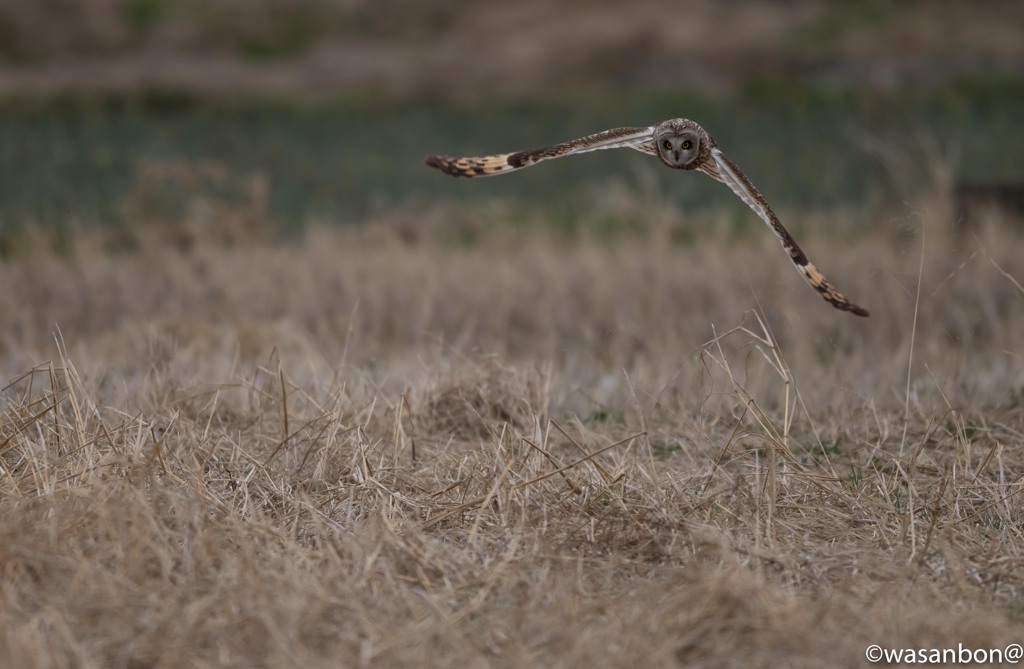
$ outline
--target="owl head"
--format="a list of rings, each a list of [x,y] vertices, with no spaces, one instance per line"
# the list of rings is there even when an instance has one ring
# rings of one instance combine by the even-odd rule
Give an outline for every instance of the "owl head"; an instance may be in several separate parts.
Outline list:
[[[694,169],[700,166],[710,152],[710,138],[704,130],[697,124],[687,119],[673,119],[660,123],[656,128],[654,134],[655,146],[659,157],[667,166],[678,169]]]

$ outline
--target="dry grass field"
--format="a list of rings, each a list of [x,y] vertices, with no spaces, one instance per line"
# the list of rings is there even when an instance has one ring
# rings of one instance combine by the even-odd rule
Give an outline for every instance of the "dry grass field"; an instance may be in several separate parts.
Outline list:
[[[11,667],[836,666],[865,666],[865,647],[998,649],[1024,641],[1024,339],[1024,246],[1006,221],[956,237],[947,211],[922,206],[854,238],[838,213],[780,212],[819,267],[873,315],[862,320],[829,308],[793,271],[772,236],[750,215],[750,235],[703,233],[683,243],[673,231],[682,226],[728,227],[710,211],[701,222],[667,208],[628,202],[647,216],[638,229],[609,237],[553,235],[540,224],[510,220],[503,208],[444,205],[396,214],[351,231],[312,228],[300,239],[215,234],[197,225],[183,243],[157,227],[137,229],[129,243],[111,233],[81,234],[59,253],[31,243],[0,262],[0,665]]]

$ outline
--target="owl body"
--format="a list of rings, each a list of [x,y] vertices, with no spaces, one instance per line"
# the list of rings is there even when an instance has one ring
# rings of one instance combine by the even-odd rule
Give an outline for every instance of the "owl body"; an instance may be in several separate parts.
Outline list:
[[[827,280],[825,276],[809,261],[806,255],[779,220],[765,199],[741,169],[724,155],[712,137],[697,122],[677,117],[651,126],[615,128],[544,148],[478,157],[429,156],[425,163],[452,176],[471,177],[491,176],[517,170],[551,159],[598,150],[617,148],[629,148],[658,157],[666,166],[675,169],[700,171],[725,184],[767,224],[778,238],[791,261],[810,286],[835,308],[861,316],[868,316],[867,310],[851,302]]]

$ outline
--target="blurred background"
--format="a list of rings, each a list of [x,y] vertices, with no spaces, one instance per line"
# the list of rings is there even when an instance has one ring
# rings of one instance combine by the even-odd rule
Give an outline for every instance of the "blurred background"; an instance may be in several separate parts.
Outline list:
[[[566,229],[633,226],[644,213],[612,201],[622,192],[690,212],[706,207],[739,212],[743,205],[710,179],[683,179],[640,154],[613,151],[567,166],[472,184],[446,178],[422,166],[423,155],[509,151],[543,145],[614,126],[645,125],[678,115],[699,121],[748,173],[776,208],[844,209],[849,226],[879,226],[938,193],[950,193],[959,218],[971,196],[1013,208],[1016,180],[1024,176],[1024,3],[998,1],[845,2],[820,0],[573,1],[360,0],[0,0],[0,253],[13,253],[28,235],[58,245],[67,234],[83,230],[125,230],[148,224],[181,231],[211,226],[226,239],[294,234],[312,223],[341,227],[381,218],[411,219],[434,203],[502,203],[515,219],[543,218]]]

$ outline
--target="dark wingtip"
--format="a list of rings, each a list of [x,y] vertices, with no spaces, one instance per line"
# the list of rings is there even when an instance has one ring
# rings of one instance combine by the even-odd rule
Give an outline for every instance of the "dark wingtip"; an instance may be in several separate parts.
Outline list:
[[[851,305],[849,311],[855,315],[863,317],[867,317],[870,315],[868,311],[862,307],[855,305]]]
[[[454,159],[444,156],[427,156],[424,161],[426,165],[437,169],[451,176],[467,176],[465,174],[454,167]]]

